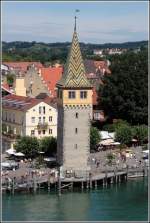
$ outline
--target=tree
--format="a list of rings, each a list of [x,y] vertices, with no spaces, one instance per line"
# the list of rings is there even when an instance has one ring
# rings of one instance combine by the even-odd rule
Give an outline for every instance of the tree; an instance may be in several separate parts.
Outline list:
[[[105,76],[103,80],[104,84],[100,89],[99,94],[99,106],[104,109],[105,112],[111,119],[118,118],[125,120],[132,124],[147,124],[148,120],[148,55],[147,50],[143,50],[137,53],[130,52],[120,55],[116,55],[112,56],[111,61],[111,67],[112,75]]]
[[[7,81],[8,85],[11,85],[12,86],[14,82],[15,76],[12,74],[8,74],[7,77]]]
[[[131,142],[132,138],[132,131],[130,126],[122,126],[116,129],[115,137],[115,140],[121,143],[121,144],[125,144],[127,145]]]
[[[95,149],[96,145],[99,143],[101,138],[98,130],[96,127],[91,127],[90,132],[90,149]]]
[[[117,129],[118,128],[122,126],[129,126],[129,123],[128,122],[124,120],[118,119],[119,120],[115,120],[113,124],[107,124],[103,126],[103,130],[106,131],[111,132],[115,132]]]
[[[52,155],[56,154],[57,148],[57,142],[56,138],[52,137],[45,137],[41,139],[40,142],[40,150],[46,153],[44,154],[48,156],[54,156]]]
[[[33,158],[38,154],[39,150],[39,142],[37,138],[36,137],[24,136],[22,137],[20,137],[17,141],[15,145],[15,148],[17,152],[21,152],[25,154],[26,157],[30,157]]]
[[[132,129],[132,133],[134,138],[137,139],[140,144],[142,144],[146,141],[148,140],[148,127],[145,125],[141,125],[137,126],[134,126]]]
[[[108,153],[107,156],[108,165],[112,165],[112,163],[115,158],[115,157],[112,153]]]

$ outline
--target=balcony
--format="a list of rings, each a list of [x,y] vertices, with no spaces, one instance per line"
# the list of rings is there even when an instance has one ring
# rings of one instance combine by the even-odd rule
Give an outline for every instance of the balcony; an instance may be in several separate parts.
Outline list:
[[[48,125],[48,123],[44,122],[39,122],[37,126],[38,129],[47,129]]]

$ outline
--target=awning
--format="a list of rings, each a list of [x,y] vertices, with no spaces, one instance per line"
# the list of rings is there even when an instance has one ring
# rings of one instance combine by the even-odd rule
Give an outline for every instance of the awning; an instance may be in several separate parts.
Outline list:
[[[25,156],[23,153],[19,152],[14,154],[16,156]]]
[[[16,149],[15,151],[12,147],[11,149],[6,150],[6,154],[7,153],[10,155],[14,155],[16,153]]]

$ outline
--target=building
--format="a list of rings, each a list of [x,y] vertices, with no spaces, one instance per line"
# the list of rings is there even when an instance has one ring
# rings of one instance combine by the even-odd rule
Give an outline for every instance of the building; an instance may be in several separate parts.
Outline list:
[[[85,69],[84,64],[82,58],[75,25],[72,42],[65,69],[63,75],[61,79],[57,84],[58,90],[58,102],[57,106],[58,110],[58,118],[57,147],[57,159],[63,173],[67,171],[70,171],[75,174],[79,172],[85,171],[89,171],[90,167],[88,163],[88,159],[90,154],[90,122],[92,107],[92,87],[85,74]]]
[[[3,62],[3,66],[7,67],[5,66],[7,66],[10,71],[22,71],[26,72],[31,65],[34,65],[36,67],[41,68],[44,66],[39,62]]]
[[[57,110],[55,101],[48,97],[42,98],[41,95],[37,98],[33,98],[14,95],[8,95],[4,97],[3,96],[2,105],[2,109],[3,107],[2,114],[2,140],[3,150],[5,151],[6,149],[13,148],[13,146],[15,142],[18,135],[21,136],[34,136],[38,138],[41,138],[45,136],[51,136],[56,137],[57,135]]]
[[[103,50],[98,49],[94,49],[93,54],[99,56],[103,57]]]
[[[21,74],[19,72],[16,76],[16,79],[14,85],[15,93],[18,95],[22,96],[26,96],[35,97],[41,93],[45,93],[49,96],[55,98],[57,93],[56,92],[56,85],[57,81],[61,78],[63,70],[62,66],[52,67],[45,68],[45,67],[40,68],[36,66],[32,65],[30,65],[27,71]]]

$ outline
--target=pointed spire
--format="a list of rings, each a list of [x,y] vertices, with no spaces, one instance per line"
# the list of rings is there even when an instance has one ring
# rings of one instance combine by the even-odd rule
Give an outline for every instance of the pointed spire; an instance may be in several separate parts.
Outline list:
[[[90,87],[91,89],[91,85],[87,78],[85,73],[85,69],[81,53],[77,35],[76,28],[76,15],[75,18],[75,24],[73,36],[72,42],[69,54],[67,60],[64,73],[61,79],[57,84],[57,86],[67,87],[72,88],[83,88]]]

